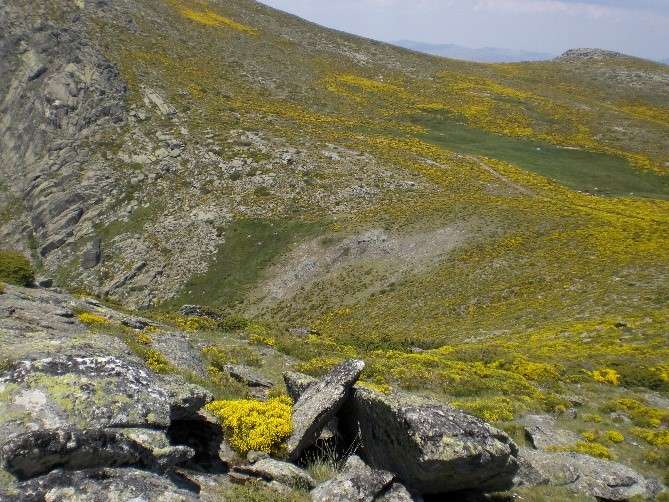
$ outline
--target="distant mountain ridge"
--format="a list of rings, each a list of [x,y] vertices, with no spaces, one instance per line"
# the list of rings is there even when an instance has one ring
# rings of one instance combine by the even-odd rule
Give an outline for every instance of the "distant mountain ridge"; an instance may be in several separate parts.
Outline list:
[[[401,47],[429,54],[469,61],[487,63],[517,62],[528,61],[536,61],[553,59],[556,55],[545,53],[490,47],[480,48],[473,48],[452,44],[433,44],[407,40],[392,41],[392,43]]]

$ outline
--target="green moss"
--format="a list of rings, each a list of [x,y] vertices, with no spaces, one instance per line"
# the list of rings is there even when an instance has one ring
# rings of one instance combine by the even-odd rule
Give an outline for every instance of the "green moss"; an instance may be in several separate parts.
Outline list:
[[[0,280],[4,281],[11,284],[22,286],[32,286],[34,282],[34,277],[35,273],[32,265],[28,259],[22,254],[18,252],[10,250],[0,250]]]

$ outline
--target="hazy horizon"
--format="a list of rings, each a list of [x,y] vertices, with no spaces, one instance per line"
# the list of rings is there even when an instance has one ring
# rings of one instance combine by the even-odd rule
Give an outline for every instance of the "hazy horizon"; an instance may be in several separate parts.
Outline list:
[[[452,44],[470,48],[497,48],[554,54],[559,54],[568,49],[580,47],[591,47],[617,51],[632,55],[656,60],[669,58],[669,2],[662,0],[416,0],[340,0],[333,2],[322,0],[260,0],[264,3],[328,27],[387,42],[406,40],[432,44]]]

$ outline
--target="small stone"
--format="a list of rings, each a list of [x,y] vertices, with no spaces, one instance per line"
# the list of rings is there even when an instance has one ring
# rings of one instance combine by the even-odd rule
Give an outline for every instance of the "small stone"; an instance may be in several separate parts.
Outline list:
[[[47,289],[52,287],[54,282],[55,281],[51,278],[44,278],[40,279],[36,282],[37,286],[43,288]]]
[[[247,455],[247,461],[252,464],[260,460],[269,458],[269,454],[265,452],[253,451],[249,451]]]
[[[351,456],[347,460],[341,473],[336,477],[317,486],[311,493],[312,502],[371,502],[391,485],[395,476],[389,472],[370,468],[358,456]]]

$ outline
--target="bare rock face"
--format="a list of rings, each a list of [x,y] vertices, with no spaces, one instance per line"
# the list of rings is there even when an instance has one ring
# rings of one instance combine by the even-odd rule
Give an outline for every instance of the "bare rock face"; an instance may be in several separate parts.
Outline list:
[[[361,455],[372,467],[394,472],[403,483],[420,493],[437,494],[466,490],[487,491],[498,491],[511,488],[517,468],[517,447],[505,433],[464,412],[413,396],[384,395],[365,388],[356,387],[351,402],[341,413],[350,434],[360,434]]]
[[[393,485],[394,474],[386,471],[376,470],[369,467],[358,456],[351,456],[347,461],[341,474],[331,480],[317,486],[311,493],[312,502],[371,502]]]
[[[3,493],[0,488],[0,499],[9,502],[41,502],[45,500],[89,500],[93,501],[122,500],[168,500],[172,502],[195,502],[199,499],[190,486],[178,479],[170,479],[152,472],[131,468],[103,468],[78,471],[55,470],[46,475],[21,483],[18,493]]]
[[[52,430],[40,430],[12,437],[0,448],[0,457],[6,470],[20,479],[27,479],[45,474],[58,467],[70,470],[104,467],[133,466],[152,468],[157,465],[149,450],[119,433],[103,430],[50,429]]]
[[[521,424],[525,426],[525,433],[536,449],[546,449],[553,446],[561,446],[573,444],[582,439],[578,435],[570,431],[559,429],[551,416],[545,415],[528,415],[521,420]]]
[[[359,360],[349,360],[334,368],[321,380],[308,387],[296,402],[293,409],[293,432],[287,443],[288,458],[292,461],[297,460],[305,449],[314,443],[327,423],[334,417],[345,402],[350,396],[351,389],[357,380],[364,367],[364,362]]]
[[[585,494],[599,499],[616,501],[627,500],[636,496],[647,498],[652,498],[660,487],[649,481],[632,469],[621,464],[575,453],[552,453],[524,448],[520,450],[520,456],[523,467],[519,473],[519,480],[524,485],[553,484],[567,487],[573,491]]]

